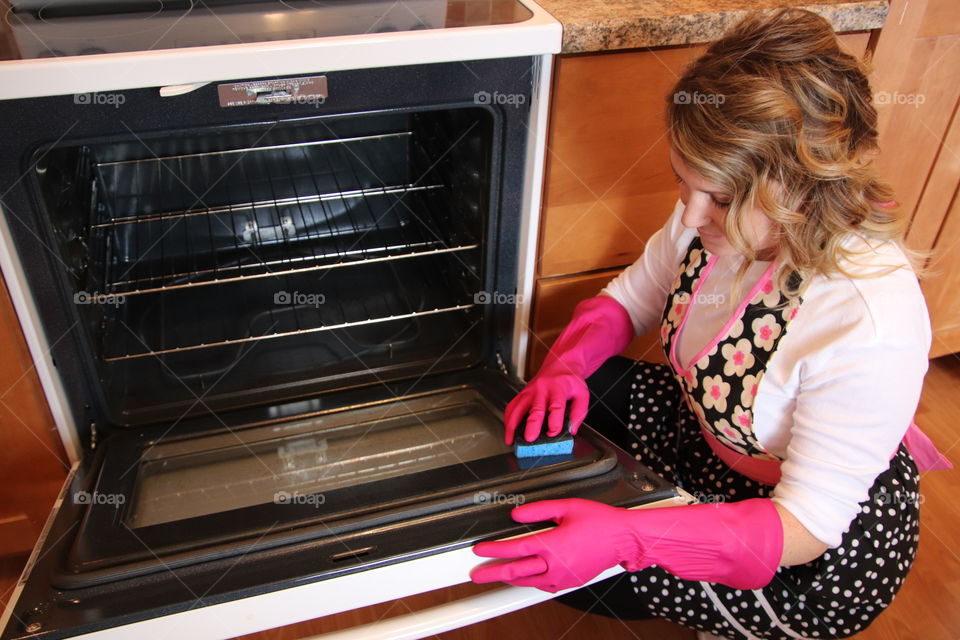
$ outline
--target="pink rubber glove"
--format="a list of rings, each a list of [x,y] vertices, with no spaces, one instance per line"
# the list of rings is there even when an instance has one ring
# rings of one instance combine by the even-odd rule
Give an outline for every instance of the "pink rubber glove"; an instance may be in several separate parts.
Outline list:
[[[523,418],[527,417],[524,432],[525,441],[534,441],[540,433],[544,416],[549,412],[547,423],[547,435],[557,436],[564,428],[563,419],[567,404],[570,403],[570,432],[574,435],[588,413],[589,393],[585,380],[609,358],[623,351],[634,336],[632,323],[626,310],[613,297],[597,296],[580,302],[575,309],[571,321],[553,344],[539,371],[520,393],[508,404],[504,416],[506,445],[513,445],[515,431]]]
[[[470,578],[476,583],[500,581],[517,586],[531,586],[554,592],[583,585],[605,570],[619,564],[632,573],[655,564],[682,579],[724,584],[739,589],[754,589],[767,586],[777,570],[783,551],[783,530],[779,515],[771,500],[758,498],[731,503],[709,504],[639,510],[618,508],[583,499],[549,500],[522,505],[512,511],[513,520],[524,523],[552,520],[558,524],[556,528],[511,540],[478,543],[473,552],[480,557],[511,558],[510,562],[483,565],[473,570]]]

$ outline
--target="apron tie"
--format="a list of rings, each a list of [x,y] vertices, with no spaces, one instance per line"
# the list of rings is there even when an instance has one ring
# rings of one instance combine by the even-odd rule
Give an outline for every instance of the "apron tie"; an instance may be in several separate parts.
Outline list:
[[[758,458],[739,453],[727,447],[701,425],[701,432],[713,452],[732,469],[757,482],[772,486],[779,482],[781,475],[780,466],[782,461]],[[926,434],[912,421],[902,441],[921,472],[952,469],[953,465],[936,447]],[[891,455],[892,460],[896,452]]]
[[[903,439],[904,444],[916,463],[919,471],[945,470],[952,469],[953,465],[936,447],[930,439],[919,427],[916,422],[912,421]]]

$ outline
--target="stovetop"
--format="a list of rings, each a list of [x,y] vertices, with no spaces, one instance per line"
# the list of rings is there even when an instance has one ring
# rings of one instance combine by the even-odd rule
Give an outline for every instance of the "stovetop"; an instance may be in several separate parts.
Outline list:
[[[266,2],[259,0],[11,0],[13,8],[7,12],[6,21],[13,34],[21,59],[164,50],[207,46],[382,33],[448,29],[457,27],[514,24],[528,19],[534,14],[517,0],[362,0],[273,0]]]

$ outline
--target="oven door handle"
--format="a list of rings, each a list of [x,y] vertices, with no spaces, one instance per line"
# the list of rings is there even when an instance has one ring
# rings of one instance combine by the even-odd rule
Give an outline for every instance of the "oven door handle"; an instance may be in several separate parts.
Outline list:
[[[304,640],[414,640],[431,636],[503,615],[537,604],[583,587],[551,593],[532,587],[507,586],[426,609],[351,628],[310,637]],[[584,586],[612,577],[624,571],[623,567],[615,566],[603,572]]]
[[[415,640],[473,624],[531,606],[622,573],[624,569],[618,565],[606,570],[584,585],[555,593],[546,592],[536,588],[510,586],[500,588],[444,604],[379,621],[310,637],[303,640]],[[672,498],[636,506],[631,509],[639,509],[680,506],[692,504],[697,501],[682,488],[676,488],[677,495]]]

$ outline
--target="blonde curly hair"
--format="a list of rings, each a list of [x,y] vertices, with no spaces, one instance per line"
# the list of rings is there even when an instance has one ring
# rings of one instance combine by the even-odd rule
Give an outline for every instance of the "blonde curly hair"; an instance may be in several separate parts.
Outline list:
[[[906,221],[898,215],[892,190],[878,178],[871,162],[877,147],[877,121],[865,64],[841,49],[831,26],[825,19],[807,10],[788,9],[748,17],[732,28],[686,69],[667,99],[668,136],[673,147],[691,169],[731,194],[731,203],[724,227],[730,244],[746,257],[740,277],[759,256],[746,240],[743,212],[758,206],[773,222],[778,284],[791,296],[803,293],[791,276],[795,271],[807,284],[813,275],[837,273],[852,275],[842,266],[856,257],[843,243],[852,231],[870,239],[902,241]]]

